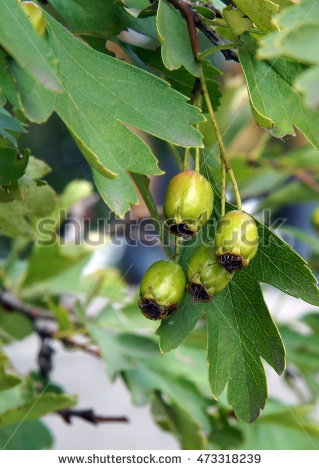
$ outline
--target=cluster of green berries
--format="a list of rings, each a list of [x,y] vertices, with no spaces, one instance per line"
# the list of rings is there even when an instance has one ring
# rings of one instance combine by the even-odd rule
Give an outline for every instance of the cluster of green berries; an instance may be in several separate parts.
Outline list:
[[[183,268],[175,261],[156,261],[145,273],[140,286],[139,306],[143,314],[148,318],[153,320],[164,319],[177,310],[178,306],[185,294],[186,287],[195,302],[208,302],[228,285],[235,272],[247,266],[258,250],[258,230],[254,221],[248,214],[234,209],[226,214],[217,222],[214,245],[201,245],[194,252],[189,262],[187,280]],[[164,223],[166,227],[173,235],[189,240],[197,235],[201,229],[209,220],[213,211],[214,193],[210,184],[204,176],[194,171],[183,171],[172,178],[168,185],[164,200]]]

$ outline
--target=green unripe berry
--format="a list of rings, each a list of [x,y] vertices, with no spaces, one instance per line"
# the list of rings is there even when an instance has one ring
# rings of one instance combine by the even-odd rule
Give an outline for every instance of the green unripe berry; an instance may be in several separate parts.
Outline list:
[[[214,194],[211,186],[207,179],[198,172],[188,170],[175,175],[170,181],[167,188],[164,200],[164,222],[166,227],[174,234],[188,240],[195,236],[208,221],[210,219],[213,209]]]
[[[319,234],[319,207],[313,211],[311,220],[312,222],[313,227]]]
[[[172,312],[176,312],[178,304],[184,298],[186,283],[186,276],[181,266],[177,262],[161,260],[163,261],[158,261],[151,265],[144,275],[140,285],[140,293],[139,306],[143,314],[149,319],[155,320],[167,318]]]
[[[46,28],[46,24],[44,16],[42,10],[38,5],[31,1],[22,1],[21,6],[26,14],[29,18],[35,30],[42,36],[44,35]]]
[[[233,210],[225,214],[223,218],[218,221],[215,236],[215,249],[218,263],[230,273],[232,273],[248,266],[250,261],[256,254],[258,247],[258,229],[253,219],[247,214],[241,211]]]
[[[229,273],[217,263],[216,256],[212,246],[201,245],[194,252],[190,260],[188,270],[189,291],[195,301],[208,302],[216,295],[222,291],[228,284],[233,276]]]

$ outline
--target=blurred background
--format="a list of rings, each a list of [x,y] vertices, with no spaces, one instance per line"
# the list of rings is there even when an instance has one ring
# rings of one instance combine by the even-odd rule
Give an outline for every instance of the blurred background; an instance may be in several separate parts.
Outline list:
[[[214,64],[223,70],[224,75],[219,80],[224,93],[217,115],[244,201],[244,210],[262,218],[263,211],[268,210],[270,224],[275,223],[276,231],[302,256],[308,260],[314,272],[318,273],[319,245],[318,236],[311,223],[311,214],[319,203],[319,156],[297,131],[297,137],[289,137],[282,141],[273,139],[256,125],[251,115],[246,88],[238,65],[224,62],[222,55],[217,54]],[[132,404],[132,396],[121,377],[112,383],[107,377],[101,360],[80,350],[65,350],[58,341],[54,341],[52,380],[70,394],[80,392],[78,408],[94,408],[102,415],[126,416],[130,423],[108,423],[97,426],[76,419],[68,426],[59,415],[51,415],[44,418],[54,436],[54,449],[178,449],[180,444],[175,436],[164,431],[154,422],[149,405],[137,406]],[[89,194],[71,207],[69,216],[80,221],[81,233],[74,231],[67,218],[60,226],[60,236],[69,244],[85,237],[94,237],[100,229],[98,218],[107,220],[106,238],[93,250],[89,262],[77,268],[77,275],[93,275],[105,270],[104,286],[114,303],[120,303],[121,295],[134,299],[137,287],[146,269],[156,260],[163,259],[164,254],[160,246],[150,247],[133,238],[136,246],[130,246],[124,235],[119,235],[121,243],[113,243],[111,233],[116,219],[95,191],[88,190]],[[32,148],[32,155],[45,161],[53,169],[45,178],[60,196],[70,190],[70,180],[92,181],[90,168],[61,121],[54,115],[42,126],[30,124],[26,135],[21,138],[21,146]],[[276,323],[284,326],[288,322],[301,333],[309,334],[309,326],[299,324],[299,318],[318,310],[265,285],[265,297]],[[268,365],[267,372],[270,397],[284,402],[288,406],[309,400],[311,395],[303,379],[292,364],[285,377],[279,378]],[[148,142],[159,161],[159,166],[166,171],[165,175],[151,178],[152,193],[160,212],[168,180],[179,170],[172,148],[158,139],[139,133]],[[41,343],[37,334],[30,334],[24,340],[6,345],[5,350],[17,371],[25,374],[37,369],[37,356]],[[206,122],[201,128],[209,154],[207,158],[219,177],[218,150],[213,130]],[[3,260],[8,256],[13,241],[1,235],[0,255]],[[68,277],[61,275],[50,285],[54,293],[60,293],[65,283],[71,285]],[[147,210],[142,200],[139,206],[132,206],[131,217],[148,218]],[[106,303],[104,298],[89,304],[92,317]],[[310,448],[315,445],[307,432],[300,429]],[[146,331],[155,331],[155,325],[143,325]],[[66,306],[73,300],[67,294],[63,299]],[[271,446],[272,435],[268,433],[265,445]],[[73,293],[81,297],[82,286],[78,286]],[[125,40],[132,42],[140,40],[126,35]],[[10,275],[15,278],[20,275],[15,268]],[[121,54],[114,45],[114,54]],[[228,191],[229,201],[234,196]],[[281,430],[282,438],[287,430]]]

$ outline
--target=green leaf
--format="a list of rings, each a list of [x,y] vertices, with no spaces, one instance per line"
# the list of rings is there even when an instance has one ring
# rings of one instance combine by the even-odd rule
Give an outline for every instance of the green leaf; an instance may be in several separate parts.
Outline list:
[[[8,360],[8,359],[0,350],[0,392],[10,389],[21,383],[21,381],[18,376],[11,374],[7,373],[6,370],[6,364]]]
[[[72,329],[72,323],[69,316],[69,310],[61,304],[57,304],[53,301],[49,301],[48,306],[50,310],[54,315],[57,321],[59,327],[59,331],[67,331]]]
[[[277,26],[272,23],[272,16],[279,11],[279,6],[275,3],[270,0],[234,0],[234,2],[241,11],[245,13],[259,29],[265,32],[276,30]]]
[[[37,420],[24,422],[18,427],[15,425],[8,426],[0,429],[0,449],[11,450],[35,450],[50,449],[53,444],[53,438],[47,427],[41,422]]]
[[[63,394],[45,393],[41,395],[37,395],[26,401],[20,407],[9,409],[0,414],[0,429],[14,424],[33,420],[53,412],[74,406],[77,401],[76,396],[72,395],[70,396]]]
[[[257,221],[259,229],[260,242],[258,251],[255,257],[246,272],[249,275],[260,282],[265,282],[283,291],[284,293],[303,300],[313,305],[319,306],[319,290],[317,284],[317,280],[308,267],[306,261],[291,248],[288,244],[278,237],[265,226]]]
[[[50,26],[52,43],[59,61],[59,68],[66,93],[57,96],[55,100],[55,109],[66,123],[91,165],[107,177],[122,176],[121,187],[131,187],[131,200],[133,200],[133,189],[125,170],[151,174],[160,174],[156,160],[147,146],[122,123],[132,124],[162,138],[175,141],[187,146],[200,143],[200,136],[191,125],[193,121],[204,119],[196,108],[186,105],[183,97],[169,88],[163,81],[118,60],[93,51],[71,35],[47,15],[47,21]],[[175,121],[176,125],[171,126],[177,111],[183,118]],[[145,108],[145,100],[149,103],[149,107]],[[78,87],[74,88],[75,76]],[[166,102],[165,111],[162,102]],[[28,100],[32,99],[29,93]],[[103,186],[102,181],[99,187]],[[37,104],[32,109],[36,109]]]
[[[319,85],[318,87],[319,79],[319,67],[314,67],[299,75],[295,81],[294,84],[297,90],[303,95],[305,104],[309,107],[318,108],[319,104]]]
[[[16,85],[13,77],[9,68],[10,60],[8,56],[4,51],[5,50],[0,49],[0,104],[2,105],[6,104],[7,100],[15,107],[18,108],[19,106],[19,102],[18,98]]]
[[[50,48],[48,43],[36,32],[28,18],[16,0],[0,0],[0,8],[1,12],[0,21],[0,42],[5,49],[14,57],[21,67],[27,70],[34,80],[40,83],[46,88],[54,92],[62,92],[60,83],[56,75],[56,59]]]
[[[319,150],[319,136],[314,130],[319,124],[319,114],[311,109],[305,107],[301,96],[293,87],[293,83],[295,79],[304,68],[303,66],[284,59],[278,59],[272,62],[257,60],[256,55],[256,44],[250,40],[246,48],[240,48],[239,53],[239,58],[245,75],[252,109],[254,117],[257,123],[268,130],[273,137],[282,137],[288,134],[295,135],[294,127],[297,127],[308,139],[315,148]]]
[[[291,8],[285,10],[274,18],[278,31],[268,35],[260,40],[261,46],[257,55],[264,59],[270,59],[284,56],[301,62],[315,65],[319,63],[319,53],[315,45],[319,39],[319,34],[318,30],[319,24],[319,5],[311,0],[303,0]]]
[[[65,0],[49,0],[50,3],[65,20],[71,28],[74,33],[95,33],[106,37],[117,34],[121,31],[126,29],[125,18],[123,9],[119,4],[118,0],[109,0],[106,2],[103,0],[90,0],[88,3],[87,0],[68,0],[66,3]]]
[[[281,188],[276,191],[274,191],[267,197],[263,199],[259,205],[258,210],[267,209],[272,209],[276,210],[286,205],[288,206],[294,204],[310,202],[314,202],[319,200],[319,192],[315,189],[309,186],[302,182],[298,181],[286,182]]]
[[[133,183],[126,173],[119,175],[115,180],[107,179],[94,169],[92,169],[93,178],[100,195],[104,201],[112,210],[116,214],[120,217],[124,216],[126,212],[130,210],[132,204],[139,204],[139,199]]]
[[[318,448],[319,442],[319,428],[317,423],[312,419],[308,417],[313,408],[311,405],[305,404],[290,406],[285,403],[278,403],[272,411],[269,403],[270,411],[266,411],[253,426],[242,426],[245,435],[244,445],[240,448],[246,449],[287,450],[314,450]]]
[[[286,57],[294,60],[314,66],[314,67],[300,74],[293,83],[295,87],[304,97],[305,104],[310,107],[317,108],[319,104],[319,89],[318,85],[319,77],[319,55],[317,49],[314,44],[318,43],[319,39],[318,26],[319,28],[319,5],[311,0],[303,0],[292,8],[285,10],[275,17],[274,20],[279,27],[280,31],[268,35],[261,40],[258,56],[265,59],[282,57]]]
[[[171,405],[165,402],[159,394],[155,394],[152,404],[152,413],[156,423],[164,430],[172,432],[181,444],[181,448],[184,450],[192,450],[205,449],[207,442],[207,438],[203,432],[203,430],[197,422],[193,420],[192,416],[185,410],[176,405]]]
[[[43,217],[50,214],[54,209],[56,202],[56,198],[55,193],[51,187],[43,182],[41,183],[34,182],[30,179],[32,184],[32,188],[22,195],[21,200],[9,202],[5,204],[0,204],[0,230],[6,235],[10,237],[15,237],[20,236],[30,240],[34,239],[36,237],[36,233],[32,225],[29,221],[29,217]]]
[[[300,333],[287,327],[281,327],[280,330],[287,348],[287,356],[290,362],[296,366],[302,374],[311,374],[318,373],[319,369],[318,359],[319,349],[319,343],[318,339],[319,335],[317,333],[305,334]]]
[[[134,126],[160,138],[182,146],[192,146],[201,145],[200,134],[190,125],[204,120],[197,108],[187,105],[184,97],[169,88],[165,82],[144,71],[111,57],[92,50],[75,38],[50,17],[48,17],[53,46],[59,61],[59,65],[66,93],[62,95],[57,95],[56,110],[78,137],[79,135],[89,148],[90,142],[97,139],[104,143],[103,150],[106,151],[105,142],[113,146],[117,160],[124,160],[120,152],[124,152],[119,142],[125,139],[125,158],[127,161],[127,139],[131,138],[130,144],[133,145],[133,138],[122,129],[126,129],[120,122]],[[91,139],[83,138],[88,137],[82,128],[84,124],[88,126],[88,131],[93,134]],[[142,165],[139,157],[134,163],[142,172]],[[74,80],[77,76],[77,87],[74,87]],[[175,114],[179,114],[179,119],[174,121]],[[132,167],[127,166],[132,171],[138,171]],[[102,128],[104,133],[100,135],[98,133]],[[117,172],[114,168],[109,168],[113,171]],[[97,128],[94,133],[93,126]],[[66,106],[71,106],[67,111]]]
[[[23,315],[13,312],[9,314],[4,312],[0,309],[0,331],[2,330],[11,342],[11,340],[22,340],[27,336],[33,333],[33,327],[31,321]]]
[[[121,176],[121,187],[130,187],[130,199],[134,201],[132,184],[126,172],[128,170],[139,173],[160,174],[156,160],[147,146],[123,124],[130,124],[159,137],[185,146],[202,144],[200,135],[190,124],[204,119],[196,108],[186,105],[184,97],[169,88],[165,82],[143,71],[123,62],[92,50],[75,38],[51,18],[47,16],[53,47],[59,60],[59,68],[65,90],[64,94],[55,96],[55,109],[70,129],[91,164],[98,171],[109,177],[110,173]],[[116,209],[123,214],[130,201],[126,201],[126,208],[124,202]],[[100,190],[103,185],[103,179],[98,182]],[[175,118],[177,113],[181,116],[177,121]],[[110,196],[110,205],[115,202]],[[119,185],[114,184],[115,191]]]
[[[126,24],[126,29],[132,29],[141,34],[152,39],[154,41],[158,42],[158,36],[156,26],[156,17],[154,16],[149,17],[139,18],[134,17],[128,13],[124,12],[125,16],[124,20]],[[134,0],[130,0],[129,5],[134,8],[144,8],[150,5],[148,0],[140,0],[142,1]],[[125,2],[126,4],[129,2]]]
[[[178,347],[191,332],[200,318],[204,315],[206,308],[200,304],[195,305],[191,296],[187,293],[178,307],[178,312],[162,322],[156,333],[160,337],[159,342],[160,348],[163,353],[166,353]]]
[[[41,283],[53,277],[57,276],[70,268],[82,258],[87,259],[87,253],[80,253],[79,256],[70,254],[66,252],[61,248],[59,240],[54,243],[47,245],[36,244],[29,259],[29,263],[23,285],[24,288],[37,283]],[[46,262],[42,263],[45,258]]]
[[[242,11],[237,9],[233,9],[232,4],[223,9],[223,15],[226,22],[230,28],[234,36],[239,36],[249,29],[253,26],[252,22],[249,18],[245,17],[245,15]]]
[[[30,156],[28,165],[25,172],[26,176],[27,176],[36,180],[41,179],[52,171],[49,165],[45,162],[44,161],[34,157],[35,156]]]
[[[129,50],[133,50],[137,54],[139,59],[141,59],[149,66],[150,66],[160,73],[164,74],[165,80],[169,82],[175,90],[177,90],[191,99],[195,82],[195,78],[183,68],[171,71],[165,68],[161,59],[160,51],[156,50],[144,49],[136,47],[130,47]],[[214,78],[222,74],[222,72],[207,61],[203,61],[203,71],[211,101],[215,110],[219,107],[222,94],[220,89],[220,85]],[[203,106],[203,112],[207,111],[206,103],[204,101]]]
[[[314,333],[319,334],[319,317],[318,313],[311,312],[311,313],[306,314],[301,317],[300,321],[307,324],[313,331]]]
[[[103,330],[92,325],[87,328],[89,328],[89,332],[92,338],[98,345],[100,349],[102,357],[106,365],[107,374],[111,380],[114,380],[118,373],[124,370],[134,369],[136,367],[138,359],[142,357],[149,356],[153,357],[159,354],[159,352],[155,342],[147,338],[140,336],[115,334],[109,331]]]
[[[28,119],[33,122],[40,123],[47,121],[54,110],[54,103],[55,95],[45,88],[39,83],[22,68],[14,62],[11,66],[11,70],[17,86],[20,97],[20,101],[19,105],[22,109]]]
[[[164,0],[159,0],[159,3],[157,17],[157,28],[159,37],[162,44],[161,51],[163,63],[167,69],[172,70],[178,69],[183,65],[187,71],[196,77],[200,77],[201,74],[200,69],[194,57],[191,45],[190,37],[186,21],[182,16],[180,12]]]
[[[150,16],[155,16],[157,12],[158,3],[156,0],[154,3],[145,5],[144,7],[144,2],[141,2],[141,5],[137,5],[140,3],[138,2],[134,2],[134,0],[131,2],[127,0],[122,2],[126,7],[125,10],[131,15],[136,18],[146,18]],[[140,6],[138,7],[136,9],[136,6]]]
[[[20,133],[24,133],[26,132],[21,122],[16,119],[10,115],[10,113],[0,106],[0,134],[5,138],[9,140],[13,145],[17,146],[17,142],[16,140],[8,131],[18,132]]]
[[[225,6],[225,4],[221,1],[223,0],[208,0],[208,4],[209,3],[219,10],[222,14],[222,11]]]
[[[29,159],[30,151],[26,150],[21,155],[16,148],[8,147],[0,147],[0,184],[7,185],[21,177],[24,173]]]
[[[208,344],[207,359],[209,366],[209,380],[213,395],[218,398],[228,382],[228,402],[233,408],[238,418],[243,421],[250,422],[255,421],[266,404],[267,394],[267,389],[265,373],[260,357],[261,356],[281,375],[285,368],[285,351],[278,331],[271,318],[261,292],[258,282],[252,280],[244,271],[236,275],[227,288],[213,299],[212,303],[207,305],[207,318]]]
[[[138,364],[134,369],[126,371],[125,375],[126,383],[132,394],[133,403],[137,405],[145,404],[149,402],[151,397],[151,393],[158,390],[168,396],[171,403],[178,406],[184,411],[191,415],[193,420],[198,423],[207,431],[210,427],[207,411],[206,407],[215,403],[201,395],[197,387],[189,380],[182,377],[177,377],[175,368],[174,375],[161,370],[157,370],[153,365],[151,359],[147,362]]]
[[[96,279],[91,276],[84,276],[82,272],[89,260],[91,253],[85,250],[83,255],[83,247],[68,245],[63,251],[66,257],[75,257],[74,261],[67,266],[67,262],[64,270],[57,273],[51,271],[52,277],[45,278],[43,281],[40,279],[30,285],[25,287],[24,292],[26,294],[35,292],[48,294],[53,293],[61,294],[65,293],[79,295],[90,294],[96,283]],[[105,282],[99,292],[99,296],[107,299],[113,302],[121,302],[125,293],[123,286],[123,282],[122,278],[114,280],[114,274],[110,279],[109,283]],[[80,253],[76,257],[77,247]],[[50,271],[50,266],[47,270]]]

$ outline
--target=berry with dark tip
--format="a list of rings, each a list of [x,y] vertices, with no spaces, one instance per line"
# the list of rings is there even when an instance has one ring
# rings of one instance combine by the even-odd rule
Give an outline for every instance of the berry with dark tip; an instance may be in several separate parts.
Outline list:
[[[231,274],[248,266],[250,261],[256,254],[258,247],[258,229],[253,219],[247,214],[241,211],[235,210],[226,213],[218,222],[215,235],[215,249],[217,261],[221,267],[225,269]]]
[[[190,260],[188,270],[188,289],[195,302],[207,302],[211,301],[213,297],[222,291],[229,283],[232,277],[228,272],[217,263],[217,259],[212,246],[206,245],[200,245],[194,252]]]
[[[144,275],[140,285],[140,291],[139,306],[143,314],[149,319],[154,320],[165,319],[172,313],[177,311],[178,305],[183,298],[185,293],[186,281],[186,277],[182,268],[177,262],[161,260],[156,262],[148,269]]]
[[[164,220],[165,226],[169,229],[172,234],[182,237],[186,240],[193,238],[210,219],[213,209],[214,194],[211,186],[207,179],[198,172],[188,170],[175,175],[170,181],[167,188],[164,200]]]

